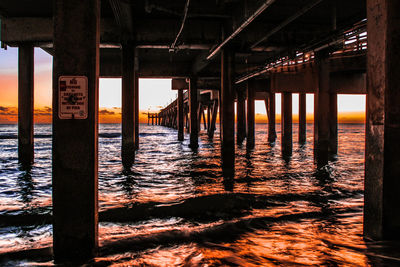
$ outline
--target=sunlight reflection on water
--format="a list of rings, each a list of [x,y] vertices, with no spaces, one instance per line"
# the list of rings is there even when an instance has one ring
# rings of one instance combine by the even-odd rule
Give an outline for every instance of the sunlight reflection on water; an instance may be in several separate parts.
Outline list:
[[[363,182],[364,152],[364,125],[339,125],[339,151],[337,159],[322,168],[317,168],[313,158],[312,125],[308,125],[307,143],[304,147],[297,144],[297,124],[294,125],[293,154],[289,161],[281,156],[279,136],[274,146],[267,142],[267,125],[256,125],[256,145],[253,151],[247,151],[245,145],[236,147],[236,171],[234,179],[224,179],[220,167],[220,143],[218,130],[213,141],[209,140],[203,131],[200,135],[200,148],[196,153],[189,149],[187,133],[184,142],[178,142],[176,131],[165,127],[140,125],[140,148],[136,155],[135,163],[130,170],[124,170],[120,162],[120,124],[101,124],[100,128],[99,153],[100,255],[96,260],[97,265],[154,265],[158,266],[233,265],[245,266],[268,265],[367,265],[374,262],[362,237]],[[0,231],[0,253],[51,246],[51,135],[50,125],[35,125],[35,162],[30,170],[20,170],[17,160],[17,139],[0,139],[0,215],[3,221]],[[0,126],[0,136],[16,135],[16,126]],[[43,262],[50,265],[49,258],[43,258]]]

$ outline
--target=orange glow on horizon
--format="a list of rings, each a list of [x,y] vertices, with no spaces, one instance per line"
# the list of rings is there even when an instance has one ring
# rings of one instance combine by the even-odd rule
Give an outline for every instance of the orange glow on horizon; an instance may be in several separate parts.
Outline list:
[[[0,124],[17,123],[18,87],[18,50],[10,47],[7,51],[0,49]],[[35,48],[35,74],[34,81],[35,93],[34,97],[35,119],[35,123],[51,123],[52,89],[52,57],[41,49]],[[177,92],[171,90],[171,79],[139,79],[139,95],[140,123],[147,123],[147,111],[153,112],[167,105],[176,98]],[[121,123],[121,79],[113,78],[115,79],[100,79],[100,96],[99,123]],[[365,123],[365,96],[338,95],[338,107],[339,113],[338,118],[340,123]],[[256,123],[266,123],[265,106],[263,101],[256,101],[255,105],[256,119]],[[313,94],[307,94],[307,121],[312,123],[313,101]],[[298,122],[298,94],[293,94],[293,121]],[[280,123],[280,94],[276,94],[276,122]]]
[[[121,108],[99,108],[99,123],[121,123]],[[0,124],[16,124],[18,119],[18,111],[17,107],[10,107],[0,106]],[[340,112],[338,115],[338,123],[365,123],[365,112]],[[35,123],[44,124],[52,122],[52,111],[50,107],[44,106],[45,107],[35,108],[35,114],[34,119]],[[255,121],[257,124],[268,123],[268,119],[266,114],[256,113],[255,117]],[[139,123],[147,123],[147,110],[140,110],[139,115]],[[313,123],[313,114],[307,114],[307,123]],[[298,114],[293,114],[293,123],[298,123]],[[276,114],[276,123],[281,123],[281,118],[280,114]],[[217,116],[217,123],[219,123],[219,120]]]

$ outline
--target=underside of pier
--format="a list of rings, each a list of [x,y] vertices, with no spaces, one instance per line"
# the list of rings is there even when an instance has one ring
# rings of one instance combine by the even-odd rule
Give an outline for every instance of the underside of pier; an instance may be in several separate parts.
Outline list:
[[[197,150],[201,118],[205,124],[209,138],[213,138],[218,110],[221,123],[221,166],[228,177],[234,175],[235,157],[235,143],[246,141],[247,148],[251,150],[256,138],[254,130],[254,100],[264,100],[269,119],[268,139],[272,144],[276,139],[275,122],[275,93],[282,93],[282,154],[289,157],[292,152],[292,93],[300,94],[300,126],[299,143],[306,143],[305,93],[314,94],[314,150],[317,158],[329,160],[329,155],[337,153],[337,94],[367,94],[366,162],[365,181],[365,235],[372,239],[400,238],[399,185],[400,159],[398,151],[400,142],[399,75],[400,23],[399,19],[400,5],[397,1],[383,0],[206,0],[199,1],[181,0],[170,1],[156,0],[40,0],[0,1],[1,35],[1,48],[19,47],[19,156],[21,162],[33,162],[33,47],[39,47],[53,56],[53,171],[54,257],[59,262],[72,258],[90,258],[96,255],[98,236],[97,149],[98,129],[98,82],[100,77],[122,77],[122,163],[128,167],[135,163],[135,151],[139,146],[138,123],[138,78],[173,78],[172,89],[178,90],[178,98],[158,114],[149,114],[149,123],[178,128],[177,140],[183,140],[185,124],[190,131],[190,148]],[[237,104],[236,139],[234,104],[236,100]],[[79,88],[79,94],[73,92],[74,88]]]

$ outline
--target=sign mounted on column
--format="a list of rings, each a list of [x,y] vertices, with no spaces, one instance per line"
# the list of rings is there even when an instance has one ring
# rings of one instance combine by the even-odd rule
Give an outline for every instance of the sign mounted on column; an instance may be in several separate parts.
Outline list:
[[[59,91],[58,106],[59,108],[58,113],[59,119],[87,119],[88,115],[88,84],[87,77],[83,76],[60,76],[58,83]]]

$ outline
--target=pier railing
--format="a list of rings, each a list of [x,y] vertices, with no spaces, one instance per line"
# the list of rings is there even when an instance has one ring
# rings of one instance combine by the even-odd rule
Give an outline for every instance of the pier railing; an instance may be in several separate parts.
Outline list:
[[[326,37],[319,41],[311,44],[296,52],[294,57],[292,56],[286,55],[270,62],[254,70],[239,77],[235,82],[237,84],[260,75],[267,73],[281,67],[297,66],[313,62],[315,57],[315,53],[322,50],[327,49],[332,50],[331,55],[336,57],[340,56],[344,56],[352,54],[365,54],[367,49],[367,38],[366,19],[354,25],[351,29],[344,30],[338,33],[335,33]]]

